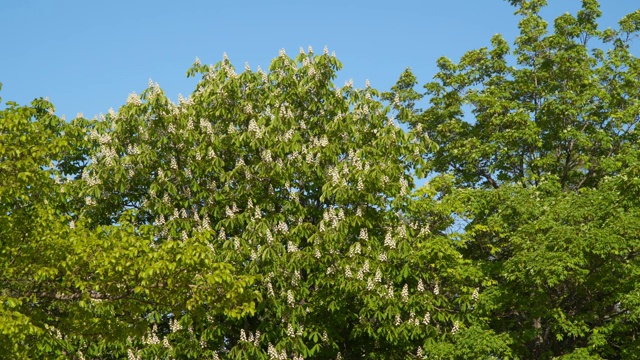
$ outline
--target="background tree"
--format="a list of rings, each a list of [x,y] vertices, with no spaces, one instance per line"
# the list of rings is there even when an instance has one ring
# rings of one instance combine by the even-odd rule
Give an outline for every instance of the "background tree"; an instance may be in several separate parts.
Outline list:
[[[59,121],[46,112],[51,105],[42,99],[34,101],[31,107],[27,106],[22,107],[10,102],[6,104],[7,108],[0,112],[0,202],[0,255],[2,259],[0,306],[0,349],[5,353],[21,354],[26,340],[40,334],[42,330],[28,314],[29,299],[34,292],[47,292],[47,288],[38,288],[37,284],[42,280],[48,278],[54,270],[49,266],[51,260],[57,261],[52,238],[60,228],[53,204],[48,201],[55,199],[55,182],[51,175],[50,165],[64,145],[60,138]],[[37,117],[42,121],[33,121]]]
[[[492,38],[492,49],[483,48],[466,53],[457,64],[445,58],[438,60],[440,71],[426,87],[431,106],[420,116],[428,134],[441,147],[426,156],[434,171],[451,174],[456,187],[450,199],[466,227],[461,236],[461,248],[466,258],[478,264],[494,285],[486,288],[480,307],[491,319],[491,328],[512,338],[514,352],[525,358],[545,358],[564,355],[585,358],[634,357],[638,352],[635,333],[638,329],[635,281],[638,266],[637,249],[637,206],[632,199],[638,161],[638,138],[637,125],[640,120],[640,61],[631,52],[631,41],[640,29],[640,10],[620,20],[618,30],[598,28],[597,21],[601,14],[596,0],[584,0],[577,15],[564,14],[556,19],[551,33],[539,13],[546,0],[511,1],[522,18],[519,25],[521,32],[512,50],[499,35]]]
[[[98,226],[83,214],[86,200],[79,197],[84,185],[79,173],[73,172],[86,165],[81,153],[90,147],[84,139],[84,126],[92,123],[79,119],[69,123],[53,115],[53,105],[40,98],[27,107],[10,102],[0,113],[0,261],[2,268],[0,279],[0,352],[4,358],[40,358],[105,357],[120,358],[127,355],[127,343],[142,338],[150,321],[166,314],[205,306],[212,313],[235,317],[253,311],[254,293],[244,291],[252,279],[245,276],[234,276],[230,265],[217,262],[203,254],[203,249],[195,246],[167,251],[152,251],[153,234],[146,228],[132,226],[130,213],[123,212],[112,225]],[[196,281],[184,281],[185,277],[194,276],[196,271],[207,274]]]

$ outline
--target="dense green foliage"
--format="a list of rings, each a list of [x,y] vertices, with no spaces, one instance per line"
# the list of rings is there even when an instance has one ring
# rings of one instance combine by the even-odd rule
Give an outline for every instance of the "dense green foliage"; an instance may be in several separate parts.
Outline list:
[[[444,57],[438,61],[439,71],[423,93],[416,91],[417,80],[408,69],[388,92],[333,85],[341,65],[334,55],[303,50],[293,59],[282,50],[267,70],[237,72],[226,57],[216,65],[193,64],[187,75],[201,78],[192,95],[173,104],[153,81],[140,95],[132,93],[124,106],[97,119],[58,119],[49,100],[37,99],[28,107],[9,102],[0,114],[0,354],[8,358],[250,359],[561,358],[636,358],[640,352],[640,154],[640,60],[631,54],[631,39],[640,33],[640,10],[621,19],[618,30],[598,28],[599,9],[596,0],[585,0],[579,13],[559,16],[550,30],[539,14],[545,0],[512,1],[520,17],[520,34],[512,48],[498,35],[491,40],[492,47],[469,51],[456,63]],[[417,188],[416,178],[429,179]]]
[[[440,70],[435,81],[426,85],[432,106],[418,117],[428,126],[428,134],[441,147],[427,156],[435,171],[452,174],[456,188],[452,193],[461,205],[457,213],[467,225],[460,237],[466,245],[460,251],[482,269],[495,285],[484,290],[483,313],[491,319],[490,328],[512,338],[515,352],[526,358],[545,358],[573,353],[576,357],[631,358],[640,353],[636,339],[638,303],[637,279],[638,267],[638,178],[640,103],[640,61],[630,53],[630,40],[640,31],[640,10],[623,18],[619,30],[598,30],[597,20],[600,15],[597,2],[585,0],[576,16],[565,14],[555,20],[552,33],[547,33],[547,24],[537,13],[542,1],[518,1],[521,33],[513,51],[498,35],[492,39],[493,48],[467,52],[457,64],[445,59],[439,61]],[[470,107],[473,120],[465,122],[463,108]],[[510,55],[517,57],[514,65],[509,64]]]

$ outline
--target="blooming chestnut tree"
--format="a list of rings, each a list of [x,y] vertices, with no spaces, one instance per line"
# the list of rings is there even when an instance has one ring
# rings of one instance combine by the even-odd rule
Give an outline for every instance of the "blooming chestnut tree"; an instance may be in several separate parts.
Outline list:
[[[126,104],[86,129],[93,146],[91,162],[83,171],[85,206],[81,213],[92,226],[114,225],[126,215],[131,231],[149,235],[145,240],[130,240],[156,256],[143,277],[150,283],[158,281],[168,287],[183,283],[215,294],[222,290],[210,281],[211,271],[207,261],[232,266],[232,275],[253,281],[244,291],[252,294],[255,305],[246,316],[232,317],[205,293],[185,299],[166,297],[166,303],[187,301],[186,306],[154,309],[144,336],[129,339],[126,348],[130,358],[174,357],[247,359],[403,358],[456,353],[455,344],[493,336],[472,316],[482,275],[462,259],[445,232],[452,221],[436,187],[428,186],[415,193],[414,178],[424,167],[422,154],[436,149],[421,127],[396,122],[393,115],[402,114],[409,101],[402,81],[381,101],[381,94],[367,83],[365,88],[355,89],[351,81],[339,88],[332,84],[341,63],[326,50],[318,56],[309,48],[292,59],[282,50],[267,70],[246,68],[238,73],[226,57],[216,65],[204,65],[197,60],[187,75],[202,77],[192,95],[173,104],[153,81],[139,96],[131,93]],[[496,337],[487,351],[503,352],[504,343]],[[162,290],[151,286],[142,292],[145,297]],[[185,268],[169,268],[176,261]]]

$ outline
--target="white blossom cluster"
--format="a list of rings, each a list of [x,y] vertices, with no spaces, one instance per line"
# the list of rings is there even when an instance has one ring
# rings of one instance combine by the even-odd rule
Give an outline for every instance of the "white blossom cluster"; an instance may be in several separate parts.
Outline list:
[[[127,104],[132,104],[138,106],[142,104],[142,102],[139,96],[134,92],[133,92],[128,96],[127,100]]]
[[[392,249],[395,249],[396,245],[396,243],[390,231],[387,231],[385,235],[384,244],[385,247],[388,247]]]
[[[451,333],[454,334],[459,330],[459,322],[457,321],[455,321],[453,326],[451,330]]]
[[[394,289],[393,284],[388,284],[387,289],[387,296],[389,299],[393,299],[394,297]]]
[[[149,93],[149,98],[152,99],[162,93],[161,89],[158,83],[154,83],[152,79],[149,79],[148,82],[148,87],[151,91]]]
[[[287,353],[284,349],[280,352],[277,351],[274,346],[270,343],[268,345],[267,355],[268,354],[270,358],[270,360],[287,360],[288,358]]]
[[[232,78],[236,77],[237,74],[236,74],[235,70],[229,61],[229,60],[226,53],[227,52],[223,53],[222,70],[225,74],[227,77]]]
[[[46,329],[58,339],[61,340],[63,339],[63,336],[60,330],[54,326],[46,324],[44,325],[45,329]]]
[[[239,341],[244,342],[253,343],[254,346],[258,346],[259,344],[261,334],[260,331],[256,331],[255,335],[251,332],[248,333],[248,336],[244,329],[241,329],[240,332]]]
[[[336,229],[338,225],[339,221],[344,220],[345,218],[344,210],[340,208],[337,212],[334,207],[330,207],[323,212],[323,221],[329,223],[331,223],[331,228]]]
[[[194,104],[193,97],[192,99],[189,95],[187,98],[184,98],[182,94],[179,94],[178,97],[178,108],[182,110],[182,112],[187,112],[187,108],[185,108],[189,105],[193,105]]]
[[[288,241],[287,244],[287,252],[292,253],[294,253],[298,251],[299,250],[297,245],[291,241]]]
[[[214,132],[213,127],[211,123],[205,119],[200,119],[200,120],[199,124],[201,129],[204,130],[205,133],[209,135],[214,135]]]
[[[87,168],[84,168],[82,174],[82,179],[86,182],[89,187],[92,187],[101,184],[101,182],[100,178],[96,175],[91,176],[88,171]]]
[[[430,229],[429,224],[424,224],[421,229],[419,233],[419,236],[423,236],[428,234],[430,233]]]
[[[360,243],[357,242],[350,248],[348,256],[351,257],[352,257],[355,255],[359,255],[362,253],[362,249]]]
[[[169,341],[168,337],[165,336],[162,341],[162,343],[163,347],[169,350],[173,349]]]
[[[374,281],[378,283],[381,283],[382,279],[382,277],[380,269],[378,268],[374,276]]]
[[[132,349],[128,349],[127,352],[128,356],[127,357],[128,360],[141,360],[141,357],[135,354]]]
[[[155,345],[160,344],[160,340],[157,335],[157,325],[154,324],[152,330],[147,333],[147,335],[142,338],[142,340],[143,344],[150,345]]]
[[[406,179],[402,178],[400,180],[400,196],[405,196],[407,195],[408,183]]]
[[[405,284],[404,285],[401,292],[401,297],[403,302],[408,302],[409,291],[408,286],[409,285]]]
[[[289,230],[288,225],[283,221],[279,221],[275,228],[275,231],[283,234],[287,234]]]
[[[103,147],[102,150],[102,155],[104,158],[106,166],[114,166],[115,162],[115,159],[119,157],[118,156],[114,148],[108,147]]]
[[[179,331],[183,328],[181,324],[175,319],[171,319],[170,322],[170,328],[172,333],[178,332]]]
[[[365,260],[365,261],[362,267],[358,272],[356,277],[357,277],[358,280],[363,280],[365,273],[366,275],[369,271],[369,260]],[[369,281],[371,280],[370,278]],[[371,290],[370,288],[369,290]],[[373,284],[372,285],[373,287]]]
[[[338,185],[340,182],[340,175],[337,168],[335,167],[331,167],[327,170],[328,174],[329,179],[330,178],[333,185]]]
[[[423,318],[423,324],[425,325],[429,325],[431,320],[431,315],[428,311],[427,314],[426,312]]]
[[[352,277],[352,273],[349,265],[348,264],[345,268],[345,278],[350,278]]]
[[[323,147],[321,148],[328,146],[329,142],[327,137],[324,135],[319,138],[315,137],[312,137],[311,140],[311,146],[314,147]]]

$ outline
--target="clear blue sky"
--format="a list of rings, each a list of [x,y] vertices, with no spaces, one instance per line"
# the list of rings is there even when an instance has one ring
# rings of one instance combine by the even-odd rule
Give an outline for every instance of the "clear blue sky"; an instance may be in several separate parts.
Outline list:
[[[74,117],[79,111],[89,118],[124,104],[129,93],[146,88],[149,77],[158,83],[174,101],[179,93],[187,95],[193,90],[196,80],[186,79],[185,74],[197,55],[205,64],[218,62],[225,51],[239,71],[247,61],[254,71],[259,64],[265,69],[282,47],[291,55],[297,54],[299,48],[311,45],[318,54],[326,44],[345,65],[338,78],[338,86],[352,77],[357,87],[363,87],[366,78],[379,90],[388,89],[406,67],[412,67],[422,85],[436,73],[435,60],[443,55],[457,60],[465,51],[487,45],[493,33],[501,33],[511,42],[517,34],[517,17],[513,16],[514,9],[504,0],[406,0],[383,1],[371,0],[280,1],[274,0],[216,1],[116,0],[106,1],[0,0],[0,80],[4,85],[0,98],[25,104],[34,98],[48,96],[57,108],[56,114]],[[614,27],[621,16],[640,8],[639,2],[624,0],[601,0],[603,15],[601,24]],[[549,21],[565,11],[574,12],[579,8],[580,0],[549,0],[550,5],[544,13]]]

